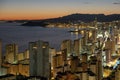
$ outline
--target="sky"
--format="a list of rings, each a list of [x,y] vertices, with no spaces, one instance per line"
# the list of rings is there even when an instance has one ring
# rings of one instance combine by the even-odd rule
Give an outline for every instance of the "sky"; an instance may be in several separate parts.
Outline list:
[[[50,18],[61,17],[67,15],[76,13],[89,14],[107,14],[105,15],[114,14],[120,14],[120,0],[0,0],[0,20],[13,20],[30,19],[30,20],[37,19],[45,19]]]

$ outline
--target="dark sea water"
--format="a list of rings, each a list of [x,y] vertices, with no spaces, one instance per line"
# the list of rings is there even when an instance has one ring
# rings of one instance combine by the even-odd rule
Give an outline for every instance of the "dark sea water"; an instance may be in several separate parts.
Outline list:
[[[31,42],[37,41],[39,40],[48,41],[51,47],[56,49],[58,50],[60,49],[60,45],[63,40],[69,39],[73,40],[76,39],[76,36],[75,34],[72,34],[67,31],[71,30],[67,28],[50,28],[36,27],[38,26],[34,27],[30,27],[20,26],[20,24],[18,23],[8,23],[0,22],[0,39],[2,39],[2,43],[3,47],[2,46],[3,52],[4,54],[5,50],[5,45],[8,44],[14,43],[18,45],[19,51],[19,52],[23,52],[24,50],[28,48],[28,43]],[[77,36],[79,38],[82,36],[80,35]]]

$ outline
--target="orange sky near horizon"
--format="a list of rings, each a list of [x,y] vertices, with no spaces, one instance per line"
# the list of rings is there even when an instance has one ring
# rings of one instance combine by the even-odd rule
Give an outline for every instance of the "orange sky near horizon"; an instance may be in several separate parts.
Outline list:
[[[76,13],[87,14],[103,14],[107,15],[112,14],[120,14],[120,9],[119,11],[120,4],[119,6],[120,2],[119,1],[117,2],[118,1],[113,2],[113,0],[99,1],[101,0],[92,1],[94,0],[77,0],[75,1],[71,0],[67,1],[69,0],[63,0],[59,1],[55,0],[29,0],[29,2],[26,0],[4,0],[2,5],[0,5],[0,20],[18,20],[29,19],[27,20],[42,19],[53,18],[60,17]],[[118,4],[113,4],[116,2]]]
[[[64,12],[56,12],[52,13],[48,12],[31,12],[27,11],[29,12],[21,12],[23,13],[19,12],[7,12],[0,14],[0,20],[31,20],[42,19],[55,18],[64,16],[72,14],[73,14],[75,13],[74,12],[66,12],[68,11]],[[83,12],[75,12],[76,13],[87,14],[104,14],[97,11],[86,11],[86,13],[83,9]],[[114,14],[118,14],[120,13],[116,11],[116,13],[114,13],[111,11],[104,11],[105,16],[106,15]],[[92,13],[89,13],[90,12]]]

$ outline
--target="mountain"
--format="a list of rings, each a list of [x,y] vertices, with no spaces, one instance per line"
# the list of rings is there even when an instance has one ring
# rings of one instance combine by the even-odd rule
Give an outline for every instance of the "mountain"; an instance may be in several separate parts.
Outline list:
[[[110,22],[118,20],[120,20],[120,14],[105,15],[103,14],[72,14],[70,15],[64,16],[62,17],[49,19],[41,20],[36,20],[28,21],[28,22],[21,25],[25,26],[47,26],[48,24],[46,23],[58,23],[56,22],[60,23],[64,23],[75,22],[79,22],[77,21],[82,22],[91,22],[95,20],[96,17],[97,19],[97,21],[100,22]]]
[[[53,19],[49,19],[48,21],[55,22],[53,21],[58,22],[65,22],[72,21],[70,22],[78,21],[87,22],[91,22],[95,20],[96,17],[97,19],[97,21],[100,22],[109,22],[113,21],[120,20],[120,14],[104,15],[105,14],[73,14],[69,15],[57,18]]]

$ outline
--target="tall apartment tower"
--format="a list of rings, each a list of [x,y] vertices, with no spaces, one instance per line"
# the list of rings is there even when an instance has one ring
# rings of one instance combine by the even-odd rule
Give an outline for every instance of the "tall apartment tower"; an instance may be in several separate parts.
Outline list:
[[[88,42],[89,37],[89,33],[86,29],[85,32],[83,39],[83,44],[86,46]]]
[[[100,50],[97,54],[97,80],[102,80],[103,76],[103,64],[102,55],[102,51]]]
[[[95,17],[94,24],[95,28],[97,29],[98,28],[97,24],[98,20],[97,22],[97,17]]]
[[[24,53],[24,59],[29,59],[29,50],[26,49]]]
[[[30,55],[29,53],[30,61],[30,76],[39,76],[44,77],[48,79],[50,74],[50,70],[49,55],[49,43],[48,42],[44,42],[40,40],[35,42],[30,42],[29,45],[29,51]]]
[[[106,61],[108,64],[111,60],[111,53],[109,49],[107,49],[106,51],[105,49],[106,55]]]
[[[81,55],[81,60],[82,58],[81,62],[82,66],[82,71],[87,71],[88,65],[87,60],[88,62],[88,54],[86,53],[82,54]]]
[[[92,33],[92,41],[95,42],[97,41],[97,30],[93,30]]]
[[[119,64],[115,73],[115,80],[120,80],[120,64]]]
[[[76,56],[80,56],[80,54],[82,47],[81,48],[82,44],[81,46],[81,40],[79,39],[75,40],[74,41],[74,52]]]
[[[97,55],[99,56],[91,56],[90,59],[91,60],[90,63],[89,67],[92,72],[95,73],[96,76],[95,77],[96,79],[94,80],[102,80],[103,76],[103,68],[101,58],[101,54],[100,51]],[[98,57],[99,57],[99,58],[98,59]]]
[[[98,68],[97,61],[97,57],[95,56],[91,56],[90,59],[91,61],[89,67],[92,72],[96,75],[95,78],[95,80],[98,80]]]
[[[53,65],[52,59],[54,55],[55,57],[56,53],[56,49],[52,48],[50,48],[49,51],[49,61],[51,64],[51,68]]]
[[[6,61],[9,63],[14,63],[17,59],[18,50],[18,46],[15,44],[9,44],[7,45],[6,46]]]
[[[70,56],[72,52],[72,41],[70,40],[64,40],[61,45],[61,50],[65,50],[66,48],[67,52],[67,56]]]
[[[114,40],[110,40],[110,38],[108,38],[108,39],[105,43],[105,49],[109,49],[111,54],[114,54],[115,52],[115,41]]]
[[[71,62],[70,67],[71,65],[71,72],[76,72],[77,70],[78,65],[80,61],[78,57],[79,56],[71,56],[70,64]]]
[[[0,67],[1,69],[2,59],[2,41],[0,39]]]
[[[0,77],[2,73],[1,65],[2,63],[2,41],[0,39]]]

